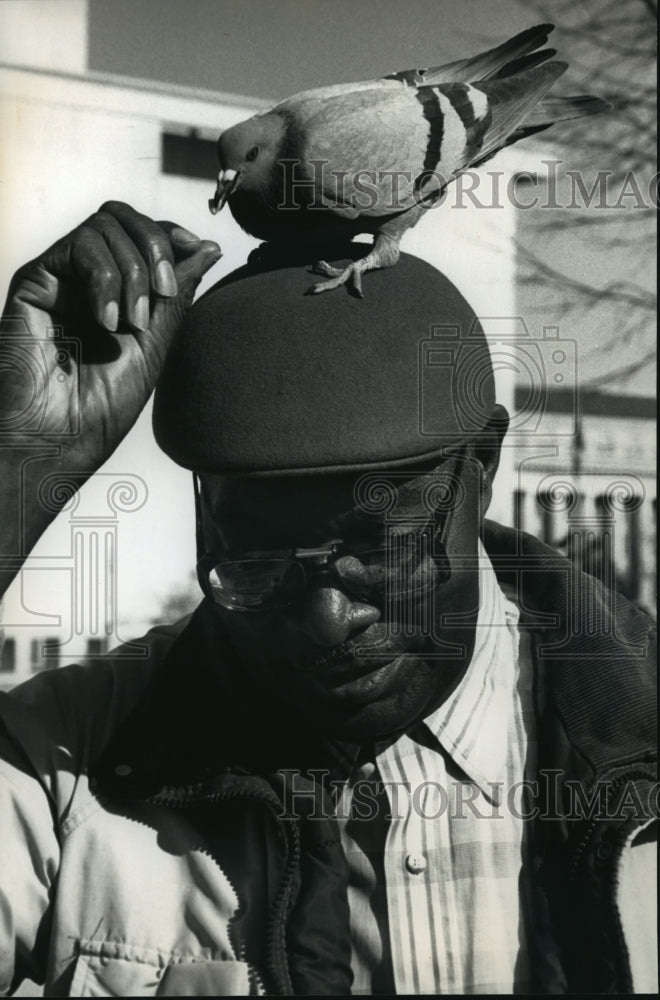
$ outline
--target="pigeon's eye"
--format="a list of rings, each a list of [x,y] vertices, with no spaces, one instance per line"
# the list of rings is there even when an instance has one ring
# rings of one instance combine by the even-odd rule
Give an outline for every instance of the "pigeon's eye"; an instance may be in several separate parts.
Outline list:
[[[259,146],[254,146],[249,149],[246,155],[246,160],[250,162],[256,160],[259,154]]]

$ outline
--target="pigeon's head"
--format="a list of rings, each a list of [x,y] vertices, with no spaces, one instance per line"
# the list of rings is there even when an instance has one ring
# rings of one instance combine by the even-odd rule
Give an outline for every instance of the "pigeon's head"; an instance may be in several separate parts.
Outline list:
[[[284,122],[278,115],[268,114],[254,117],[225,130],[220,137],[218,143],[218,153],[220,168],[215,196],[209,203],[212,214],[217,213],[238,188],[245,192],[263,191],[271,183],[273,172],[282,144],[285,128]]]

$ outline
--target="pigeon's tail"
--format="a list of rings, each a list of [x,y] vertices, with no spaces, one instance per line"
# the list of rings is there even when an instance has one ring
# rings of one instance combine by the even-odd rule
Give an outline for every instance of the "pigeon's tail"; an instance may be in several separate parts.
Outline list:
[[[553,97],[542,100],[525,119],[525,126],[537,129],[547,127],[557,122],[574,119],[613,110],[613,105],[606,100],[596,97],[584,95],[567,97]]]
[[[526,116],[523,124],[510,133],[504,141],[498,146],[491,145],[483,151],[483,155],[473,162],[472,166],[480,166],[492,158],[500,149],[513,144],[523,139],[546,130],[556,123],[612,110],[613,106],[610,102],[596,97],[586,96],[573,96],[542,99]]]
[[[449,82],[470,83],[498,78],[504,78],[530,69],[552,58],[557,52],[552,49],[542,49],[555,26],[551,24],[541,24],[523,31],[498,47],[484,52],[474,57],[423,70],[411,70],[391,74],[385,79],[396,79],[410,86],[426,86]]]
[[[556,81],[567,69],[567,63],[554,61],[510,77],[492,79],[476,84],[474,88],[487,96],[490,118],[487,130],[481,141],[477,160],[470,156],[471,165],[475,166],[484,162],[500,149],[530,134],[549,126],[553,122],[546,120],[533,122],[529,121],[539,104]]]

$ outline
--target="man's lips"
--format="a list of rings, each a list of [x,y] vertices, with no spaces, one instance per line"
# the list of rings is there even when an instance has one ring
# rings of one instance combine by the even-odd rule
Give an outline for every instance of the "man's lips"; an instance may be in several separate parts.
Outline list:
[[[396,686],[399,673],[406,656],[398,655],[387,659],[384,663],[371,661],[360,674],[353,671],[351,675],[342,677],[334,676],[318,677],[312,684],[325,700],[360,705],[369,703],[387,696]],[[370,661],[361,661],[365,664]]]
[[[358,640],[342,644],[323,656],[305,664],[304,668],[299,674],[299,679],[307,690],[321,696],[325,700],[348,701],[360,704],[367,703],[387,694],[396,681],[400,666],[405,659],[405,653],[386,642],[379,644],[362,643]]]
[[[303,672],[330,682],[355,679],[379,669],[401,655],[403,651],[387,640],[377,643],[372,641],[363,642],[353,640],[343,643],[311,661],[306,661],[301,665]]]

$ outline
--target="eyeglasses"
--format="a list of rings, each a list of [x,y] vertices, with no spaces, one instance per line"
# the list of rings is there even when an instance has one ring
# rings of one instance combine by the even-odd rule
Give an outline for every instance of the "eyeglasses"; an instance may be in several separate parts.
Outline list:
[[[259,613],[277,611],[298,606],[302,603],[312,579],[332,579],[353,598],[384,608],[404,601],[408,604],[424,600],[451,577],[451,569],[445,545],[454,509],[453,505],[438,511],[425,523],[407,532],[393,524],[383,526],[387,533],[386,544],[376,547],[348,543],[339,537],[319,546],[278,550],[246,552],[231,558],[223,551],[208,553],[201,558],[197,567],[199,583],[206,596],[227,610],[244,613]],[[454,470],[454,476],[458,475],[459,458]]]
[[[418,533],[392,534],[386,546],[372,549],[348,545],[338,538],[316,548],[299,548],[275,552],[248,552],[239,559],[228,559],[220,554],[203,556],[198,565],[198,577],[203,591],[216,603],[229,610],[241,612],[258,612],[279,610],[297,605],[302,601],[312,579],[333,578],[355,599],[384,606],[389,602],[414,599],[420,600],[432,593],[439,584],[449,579],[450,568],[444,545],[435,532],[424,530]]]

